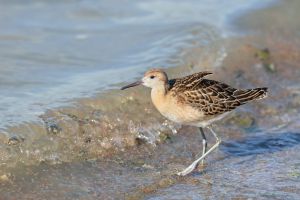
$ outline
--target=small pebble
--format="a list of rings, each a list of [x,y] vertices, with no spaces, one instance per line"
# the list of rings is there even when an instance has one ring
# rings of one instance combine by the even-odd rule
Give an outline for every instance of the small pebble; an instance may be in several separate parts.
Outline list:
[[[8,144],[11,145],[15,145],[19,144],[19,143],[24,141],[25,139],[24,138],[20,138],[16,136],[13,136],[8,139]]]

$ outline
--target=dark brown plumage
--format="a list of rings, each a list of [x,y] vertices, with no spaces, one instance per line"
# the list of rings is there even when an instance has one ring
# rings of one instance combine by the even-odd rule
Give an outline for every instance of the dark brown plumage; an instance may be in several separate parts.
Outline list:
[[[200,72],[181,78],[173,79],[169,81],[169,92],[174,96],[176,96],[183,101],[188,102],[191,106],[200,110],[206,115],[218,115],[232,110],[238,106],[245,104],[246,102],[263,98],[267,96],[267,88],[243,89],[237,89],[230,86],[224,83],[219,82],[214,80],[204,79],[203,77],[213,73],[209,72]]]

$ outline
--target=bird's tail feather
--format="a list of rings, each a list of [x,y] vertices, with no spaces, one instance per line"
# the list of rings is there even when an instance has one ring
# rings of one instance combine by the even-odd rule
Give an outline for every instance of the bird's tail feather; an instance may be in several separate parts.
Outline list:
[[[249,101],[262,99],[266,97],[267,97],[268,92],[268,88],[254,88],[256,89],[251,89],[239,90],[235,91],[233,96],[239,101],[243,104]]]

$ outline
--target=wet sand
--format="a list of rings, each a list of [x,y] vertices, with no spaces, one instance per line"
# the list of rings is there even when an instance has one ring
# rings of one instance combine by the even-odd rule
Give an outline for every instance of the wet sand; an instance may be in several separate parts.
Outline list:
[[[223,140],[220,148],[208,157],[206,167],[186,177],[178,177],[173,174],[190,164],[201,151],[202,140],[195,127],[181,127],[165,120],[155,110],[150,102],[149,91],[142,88],[121,92],[116,90],[105,95],[101,94],[95,98],[83,99],[74,107],[52,110],[41,116],[45,122],[44,126],[33,125],[22,127],[43,133],[34,145],[29,147],[18,137],[11,139],[10,151],[24,151],[24,156],[20,156],[20,162],[6,167],[1,176],[1,199],[250,199],[298,199],[300,195],[300,128],[299,118],[300,108],[300,43],[297,31],[300,26],[293,15],[285,15],[287,8],[292,14],[300,3],[292,1],[247,14],[235,22],[237,28],[244,30],[248,34],[227,38],[220,41],[215,47],[225,46],[226,52],[219,51],[208,55],[203,55],[200,62],[198,57],[203,49],[184,49],[185,55],[184,65],[166,70],[174,77],[202,70],[212,70],[211,66],[215,66],[213,78],[241,88],[266,86],[270,88],[270,93],[267,99],[243,106],[215,125],[215,130]],[[48,156],[45,160],[45,153],[30,151],[26,153],[25,149],[44,149]],[[209,145],[213,144],[213,138],[208,136]],[[55,159],[56,152],[60,152],[59,159]],[[224,55],[220,61],[220,53]],[[54,149],[51,145],[56,145]]]

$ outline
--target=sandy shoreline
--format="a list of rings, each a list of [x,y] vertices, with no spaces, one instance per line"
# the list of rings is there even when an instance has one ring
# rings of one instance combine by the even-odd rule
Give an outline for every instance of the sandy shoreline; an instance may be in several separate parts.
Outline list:
[[[211,69],[209,66],[215,66],[213,78],[241,88],[264,86],[270,87],[270,95],[268,99],[242,107],[217,124],[215,128],[223,139],[224,143],[219,150],[208,159],[208,168],[188,178],[176,178],[171,174],[189,164],[198,153],[202,143],[195,128],[179,126],[165,120],[154,109],[149,98],[149,91],[140,88],[122,93],[116,91],[90,99],[83,99],[74,107],[52,110],[41,116],[45,124],[29,124],[9,130],[16,133],[15,138],[0,138],[2,142],[8,144],[8,153],[1,158],[6,164],[11,161],[10,152],[23,150],[18,163],[11,163],[4,167],[1,184],[6,185],[0,191],[5,199],[39,199],[48,198],[50,193],[52,199],[62,198],[69,199],[91,199],[95,198],[114,199],[125,198],[129,199],[158,198],[167,199],[173,196],[191,198],[234,198],[239,199],[254,198],[257,194],[263,199],[271,198],[278,199],[284,197],[292,199],[300,195],[299,168],[299,134],[300,88],[299,84],[300,70],[300,42],[293,29],[288,30],[289,26],[296,27],[292,24],[286,24],[283,12],[300,4],[295,1],[293,3],[278,5],[250,13],[235,22],[242,30],[248,27],[256,32],[259,27],[260,32],[242,36],[227,38],[216,43],[216,50],[223,46],[226,51],[214,51],[209,55],[203,55],[199,61],[202,49],[186,49],[185,65],[166,70],[173,76]],[[21,135],[25,132],[35,131],[41,133],[38,137],[27,141],[26,135]],[[260,152],[254,155],[247,152],[256,148]],[[70,182],[78,182],[78,186],[68,187]],[[221,66],[217,65],[221,53],[225,54],[220,61]],[[261,139],[262,144],[255,144],[256,139]],[[272,26],[268,26],[273,19],[277,22]],[[246,156],[239,156],[242,150]],[[190,192],[188,196],[183,196],[185,192]],[[278,180],[283,183],[277,187]],[[119,178],[115,178],[112,174],[117,174]],[[260,176],[267,180],[259,180]],[[271,150],[278,147],[276,152]],[[249,146],[242,146],[245,142]],[[26,186],[28,180],[32,181]]]

